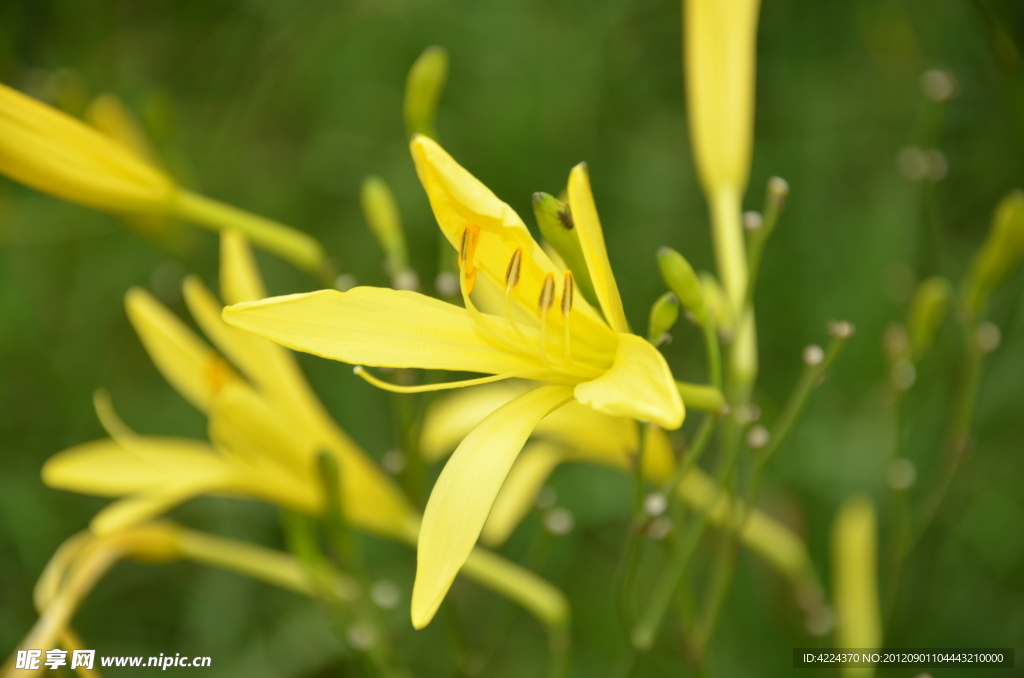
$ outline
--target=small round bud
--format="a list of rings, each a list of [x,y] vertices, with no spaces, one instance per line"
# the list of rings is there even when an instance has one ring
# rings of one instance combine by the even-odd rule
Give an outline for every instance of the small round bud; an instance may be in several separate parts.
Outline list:
[[[747,447],[753,450],[761,449],[767,446],[770,441],[770,433],[763,425],[755,425],[748,430],[746,438]]]
[[[771,177],[768,181],[767,187],[769,195],[775,199],[782,200],[788,196],[790,191],[790,187],[788,183],[785,179],[775,176],[777,177]]]
[[[909,146],[900,150],[897,159],[897,166],[900,173],[906,180],[913,182],[920,182],[930,175],[930,162],[926,152],[917,147]]]
[[[554,507],[545,513],[543,519],[543,523],[546,530],[551,534],[555,536],[564,536],[570,533],[573,529],[575,525],[575,521],[573,513],[569,510],[563,507]]]
[[[394,276],[393,283],[394,288],[398,290],[417,291],[419,288],[419,278],[415,270],[407,268],[401,271]]]
[[[648,337],[650,342],[656,346],[660,345],[666,336],[670,339],[668,332],[676,323],[679,315],[679,304],[677,296],[672,292],[666,292],[655,301],[651,308],[649,316],[649,330]]]
[[[400,449],[392,449],[385,453],[381,461],[382,466],[386,472],[392,475],[396,475],[400,473],[406,468],[407,462],[406,456]]]
[[[666,511],[668,504],[665,495],[659,492],[652,492],[645,497],[643,503],[644,510],[647,515],[651,517],[658,517]]]
[[[338,275],[334,282],[335,289],[342,292],[346,292],[353,288],[357,285],[357,278],[352,274],[344,274]]]
[[[891,368],[890,377],[892,383],[895,388],[901,391],[907,391],[912,387],[916,380],[916,370],[912,362],[906,359],[900,359],[895,362]]]
[[[893,490],[902,491],[911,488],[915,483],[917,474],[915,465],[908,459],[902,457],[892,461],[888,467],[886,476],[888,484]]]
[[[382,609],[390,610],[396,608],[400,600],[400,591],[398,585],[393,581],[386,579],[382,579],[373,583],[370,588],[370,596],[374,603]]]
[[[442,272],[437,275],[434,283],[436,291],[443,297],[453,297],[459,294],[459,280],[458,275],[452,272]]]
[[[976,339],[978,347],[985,353],[991,353],[995,351],[1001,343],[1001,333],[998,327],[994,323],[986,321],[979,325],[976,332]]]
[[[346,639],[349,645],[354,649],[358,651],[366,651],[372,648],[376,644],[377,636],[375,629],[368,623],[357,621],[349,626],[346,631]]]
[[[828,635],[833,629],[835,625],[835,617],[833,612],[827,607],[822,606],[808,615],[805,621],[805,626],[808,634],[814,637],[822,637]]]
[[[739,406],[737,413],[737,418],[742,425],[751,424],[759,420],[761,416],[761,410],[756,404],[750,403]]]
[[[828,333],[833,337],[839,339],[849,339],[855,334],[855,328],[853,324],[847,321],[832,321],[827,325]]]
[[[763,217],[758,211],[747,211],[743,213],[743,226],[748,231],[755,231],[763,227]]]
[[[557,491],[551,485],[546,485],[539,492],[535,501],[536,506],[541,509],[548,509],[552,507],[556,504],[558,497]]]
[[[802,355],[802,359],[805,365],[811,367],[819,365],[824,359],[824,351],[820,346],[812,344],[804,348]]]
[[[908,332],[903,324],[895,321],[887,325],[883,334],[883,347],[888,358],[891,363],[906,359],[909,353],[910,343]]]
[[[948,161],[943,153],[936,149],[927,150],[925,154],[928,164],[927,179],[933,183],[937,183],[941,181],[947,176],[949,169]]]
[[[663,539],[671,533],[672,527],[672,522],[669,517],[662,515],[651,520],[646,530],[646,535],[651,539],[658,541]]]
[[[930,69],[922,74],[921,81],[922,90],[925,96],[933,101],[941,103],[946,102],[953,98],[956,94],[957,86],[956,79],[950,71],[943,69]]]

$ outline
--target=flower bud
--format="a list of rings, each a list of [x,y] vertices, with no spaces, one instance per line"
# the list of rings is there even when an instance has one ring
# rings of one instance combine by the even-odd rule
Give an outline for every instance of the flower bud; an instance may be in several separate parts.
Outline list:
[[[698,323],[702,325],[708,321],[709,317],[704,292],[699,279],[686,259],[678,252],[668,247],[663,247],[658,250],[657,255],[660,270],[664,281],[668,287],[676,296],[680,302],[696,319]]]
[[[415,61],[409,72],[406,83],[404,106],[404,115],[407,131],[410,136],[422,134],[436,140],[435,120],[438,103],[446,82],[449,65],[449,57],[446,48],[438,46],[429,46]]]
[[[877,582],[877,524],[875,508],[870,499],[863,495],[847,499],[841,507],[833,525],[832,535],[833,587],[837,619],[836,646],[843,648],[878,648],[882,641]]]
[[[1024,192],[1015,190],[1005,197],[997,207],[989,234],[973,261],[972,265],[964,286],[964,302],[967,310],[974,318],[980,314],[991,292],[1006,282],[1024,256]]]
[[[942,323],[948,310],[952,289],[951,284],[944,277],[936,276],[922,281],[916,288],[911,301],[907,326],[914,360],[920,360],[930,347],[939,327]]]
[[[736,330],[734,314],[726,293],[716,278],[709,273],[702,272],[699,277],[704,303],[707,311],[716,323],[719,334],[725,343],[730,343],[735,336]]]
[[[713,414],[719,414],[724,412],[726,407],[724,396],[718,388],[709,385],[693,384],[685,382],[677,381],[676,384],[682,399],[686,407]]]
[[[386,269],[394,282],[401,280],[409,274],[407,247],[398,207],[394,197],[388,186],[379,176],[369,176],[364,180],[361,190],[361,204],[364,217],[386,257]]]
[[[678,319],[679,311],[679,304],[676,295],[672,292],[666,292],[655,301],[650,310],[648,340],[656,346],[670,339],[668,332],[675,324]]]
[[[564,202],[547,193],[539,192],[533,194],[532,201],[535,217],[542,236],[563,260],[567,268],[572,272],[575,284],[588,302],[596,308],[600,308],[569,206]]]

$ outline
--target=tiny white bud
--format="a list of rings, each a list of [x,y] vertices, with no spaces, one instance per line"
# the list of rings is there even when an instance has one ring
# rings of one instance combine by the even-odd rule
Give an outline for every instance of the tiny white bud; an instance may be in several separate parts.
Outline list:
[[[934,183],[940,182],[947,176],[949,167],[947,159],[942,152],[932,148],[925,153],[928,163],[928,167],[927,178]]]
[[[913,364],[907,359],[900,359],[893,364],[890,376],[893,386],[902,392],[910,389],[916,381],[916,370]]]
[[[804,348],[802,355],[802,359],[805,365],[811,367],[819,365],[824,360],[824,351],[820,346],[812,344]]]
[[[783,199],[788,196],[790,189],[788,182],[784,179],[776,176],[770,178],[767,185],[769,193],[776,199]]]
[[[747,211],[743,213],[743,226],[748,231],[754,231],[760,229],[763,225],[763,217],[758,211]]]
[[[887,472],[887,482],[892,489],[899,491],[906,490],[912,487],[916,480],[916,466],[908,459],[902,457],[892,461],[889,465]]]
[[[759,420],[761,416],[761,410],[756,404],[748,403],[739,407],[737,411],[737,419],[743,424],[751,424]]]
[[[357,621],[349,626],[346,632],[346,639],[351,647],[358,651],[364,651],[368,650],[374,646],[377,639],[377,635],[375,629],[368,623]]]
[[[828,635],[833,629],[835,625],[835,617],[833,612],[827,607],[821,607],[816,610],[807,616],[805,624],[808,634],[814,637],[822,637]]]
[[[827,326],[829,334],[834,338],[843,339],[849,339],[855,334],[855,328],[853,324],[847,321],[831,321]]]
[[[535,502],[537,507],[541,509],[548,509],[552,507],[556,504],[558,497],[557,492],[553,486],[545,485],[538,494]]]
[[[558,536],[564,536],[570,533],[573,529],[575,525],[575,521],[574,516],[571,511],[563,507],[554,507],[545,513],[543,519],[544,526],[551,535]]]
[[[770,441],[770,432],[763,426],[759,425],[755,425],[748,430],[746,438],[746,442],[748,447],[753,450],[763,449]]]
[[[957,86],[955,78],[950,71],[943,69],[930,69],[922,74],[921,81],[922,90],[926,97],[936,102],[944,102],[948,101],[955,95]]]
[[[908,332],[903,324],[899,322],[893,321],[886,326],[883,336],[883,346],[890,362],[894,363],[900,360],[905,360],[909,352],[910,345]]]
[[[995,351],[1001,343],[1001,333],[999,328],[994,323],[986,321],[980,324],[977,329],[976,336],[976,340],[979,348],[985,353],[991,353]]]
[[[393,279],[393,284],[395,289],[400,290],[417,291],[419,288],[419,279],[415,270],[407,268],[399,272]]]
[[[392,449],[385,453],[382,459],[382,465],[386,472],[392,475],[396,475],[400,473],[406,468],[407,462],[405,454],[400,449]]]
[[[927,155],[922,149],[912,146],[908,146],[900,150],[897,159],[897,166],[900,173],[906,180],[913,182],[919,182],[926,178],[929,174],[930,168],[930,163]]]
[[[334,282],[334,287],[339,291],[346,292],[353,288],[357,285],[357,278],[352,274],[345,274],[338,275]]]
[[[659,516],[664,513],[667,508],[667,500],[664,494],[657,492],[652,492],[645,497],[643,503],[644,510],[647,515],[651,517]]]
[[[646,530],[646,534],[649,538],[657,541],[665,538],[671,533],[672,527],[672,522],[670,518],[666,516],[658,516],[651,521]]]
[[[390,610],[396,608],[400,600],[400,591],[398,585],[393,581],[386,579],[382,579],[375,582],[371,585],[370,592],[371,598],[376,605],[382,609]]]
[[[459,278],[455,273],[449,272],[443,272],[438,274],[435,280],[435,289],[442,297],[451,297],[456,296],[459,292]]]

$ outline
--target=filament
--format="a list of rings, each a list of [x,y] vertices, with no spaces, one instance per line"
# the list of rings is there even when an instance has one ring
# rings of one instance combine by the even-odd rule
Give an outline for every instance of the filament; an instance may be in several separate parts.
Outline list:
[[[372,375],[362,366],[354,366],[353,372],[372,385],[387,391],[406,394],[428,392],[453,389],[496,382],[512,378],[527,378],[536,371],[524,371],[507,373],[472,379],[413,386],[400,386],[380,379]]]

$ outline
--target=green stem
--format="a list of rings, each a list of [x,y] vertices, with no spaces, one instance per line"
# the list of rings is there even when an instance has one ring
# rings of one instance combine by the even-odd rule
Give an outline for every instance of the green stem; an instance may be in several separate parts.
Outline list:
[[[321,244],[309,235],[293,228],[192,192],[180,188],[175,195],[172,210],[180,218],[214,230],[236,230],[242,233],[258,247],[278,255],[311,274],[328,287],[333,286],[333,271]]]

